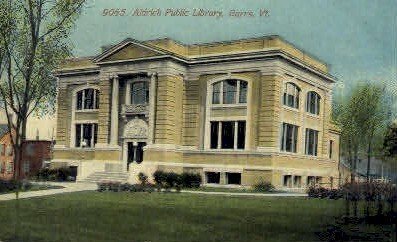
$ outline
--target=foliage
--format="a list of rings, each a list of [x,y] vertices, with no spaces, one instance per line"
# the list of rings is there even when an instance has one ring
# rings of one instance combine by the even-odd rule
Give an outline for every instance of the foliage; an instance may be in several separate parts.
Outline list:
[[[183,189],[184,188],[196,188],[200,187],[201,181],[202,183],[202,178],[200,174],[194,173],[183,172],[181,175],[181,180]]]
[[[322,187],[310,186],[307,192],[308,193],[308,197],[313,198],[325,198],[337,200],[338,199],[343,198],[343,190],[341,189],[329,189]]]
[[[7,114],[13,115],[14,119],[7,115],[7,122],[9,130],[13,130],[11,142],[15,151],[14,160],[14,166],[19,167],[22,149],[22,143],[25,139],[27,119],[32,113],[43,114],[51,113],[54,109],[57,82],[52,72],[71,54],[72,44],[69,37],[73,29],[74,23],[80,14],[84,4],[85,0],[75,0],[71,1],[59,0],[50,1],[42,0],[0,0],[0,108],[4,109]],[[15,169],[14,178],[19,179],[19,169]]]
[[[397,155],[397,123],[392,123],[388,128],[386,133],[385,136],[383,144],[384,155],[387,157],[396,157]]]
[[[165,172],[160,170],[156,170],[153,174],[154,180],[158,188],[159,191],[162,187],[164,187],[166,177],[166,173]]]
[[[274,191],[275,189],[275,188],[270,182],[264,181],[259,181],[259,182],[255,184],[253,188],[255,190],[253,191],[260,192],[265,192]]]
[[[154,185],[150,184],[151,183],[141,184],[132,184],[116,182],[106,181],[101,182],[97,183],[97,191],[102,192],[108,191],[117,192],[148,192],[150,193],[154,191]]]
[[[182,174],[178,174],[173,172],[167,172],[158,170],[154,172],[153,177],[158,189],[164,188],[167,190],[174,188],[178,191],[182,188],[196,188],[200,186],[201,180],[201,175],[199,174],[184,172]]]
[[[138,174],[138,178],[141,184],[144,185],[148,183],[148,176],[145,174],[141,172]]]
[[[164,173],[166,174],[165,179],[165,187],[166,189],[177,188],[175,189],[180,190],[181,186],[181,176],[178,174],[174,172],[170,172],[168,173]]]
[[[31,183],[27,181],[5,180],[0,180],[0,193],[12,192],[18,189],[23,191],[25,190],[29,190],[32,186],[32,184]]]
[[[392,118],[388,92],[385,87],[376,83],[366,82],[355,86],[349,95],[335,103],[334,118],[341,129],[342,156],[346,156],[352,169],[355,170],[359,154],[366,154],[368,160],[367,173],[369,177],[370,165],[370,159],[374,156],[382,153],[382,149],[383,137],[387,126]]]
[[[67,181],[71,180],[71,178],[72,170],[68,167],[62,167],[60,168],[53,169],[47,168],[43,168],[38,171],[36,175],[37,180],[44,181]]]

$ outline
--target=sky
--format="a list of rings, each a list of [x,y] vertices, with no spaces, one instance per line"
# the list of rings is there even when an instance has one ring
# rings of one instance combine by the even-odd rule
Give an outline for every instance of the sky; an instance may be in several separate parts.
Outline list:
[[[387,83],[397,90],[397,0],[241,0],[129,0],[88,0],[87,6],[78,20],[74,31],[71,37],[74,45],[74,56],[86,56],[98,54],[101,46],[118,42],[128,37],[141,40],[169,37],[187,44],[248,38],[274,34],[279,35],[295,45],[329,64],[331,74],[338,78],[338,87],[347,86],[358,81],[367,80]],[[121,16],[102,16],[103,9],[119,8],[124,9],[129,13],[135,8],[159,8],[164,12],[168,8],[184,8],[188,10],[199,8],[210,10],[223,10],[223,18],[205,17],[179,17],[161,16],[155,17]],[[229,10],[251,10],[258,15],[259,9],[266,9],[270,12],[268,17],[229,17]]]

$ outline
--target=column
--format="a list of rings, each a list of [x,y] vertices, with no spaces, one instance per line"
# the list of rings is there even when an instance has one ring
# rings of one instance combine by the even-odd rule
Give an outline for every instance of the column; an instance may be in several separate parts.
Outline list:
[[[157,73],[154,72],[149,74],[151,78],[150,82],[149,99],[149,136],[148,143],[153,145],[155,137],[155,131],[156,103],[156,95],[157,77]]]
[[[125,103],[126,105],[130,105],[131,103],[131,83],[132,82],[128,81],[124,84],[126,85],[125,92]]]
[[[114,77],[113,75],[112,94],[112,98],[111,117],[111,131],[110,144],[113,146],[117,146],[118,138],[118,110],[119,90],[119,79],[117,75],[115,75]]]

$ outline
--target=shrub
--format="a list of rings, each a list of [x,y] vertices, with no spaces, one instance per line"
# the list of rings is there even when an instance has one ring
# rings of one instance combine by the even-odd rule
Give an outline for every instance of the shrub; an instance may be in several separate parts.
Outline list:
[[[30,182],[26,181],[7,180],[0,180],[0,193],[10,192],[14,191],[18,189],[24,191],[29,190],[32,186],[32,184]]]
[[[330,189],[328,192],[328,198],[331,199],[337,200],[341,198],[343,198],[343,191],[340,189]]]
[[[110,182],[109,186],[109,190],[115,192],[120,192],[121,190],[121,183],[119,182]]]
[[[102,192],[106,191],[119,192],[153,192],[155,189],[155,185],[149,183],[145,184],[132,184],[116,182],[104,181],[97,183],[97,191]]]
[[[276,188],[269,182],[264,181],[260,181],[254,185],[254,191],[259,192],[267,192],[272,191]]]
[[[98,184],[97,182],[98,189],[97,187],[97,191],[101,192],[109,190],[109,183],[107,182],[99,182]]]
[[[148,176],[145,174],[141,172],[138,174],[138,178],[141,184],[144,185],[148,183]]]
[[[191,173],[185,172],[181,174],[181,184],[183,188],[198,188],[200,185],[202,180],[201,175],[196,173]]]
[[[307,194],[308,192],[308,197],[313,198],[317,198],[319,197],[317,188],[313,186],[310,186],[308,189]]]
[[[166,173],[163,171],[158,170],[153,173],[154,180],[156,184],[158,189],[161,189],[165,184]]]
[[[120,184],[120,191],[124,191],[124,192],[132,190],[131,189],[131,185],[127,183],[122,183],[124,184]]]
[[[70,180],[71,175],[72,173],[70,168],[68,167],[63,167],[61,168],[51,169],[47,168],[43,168],[39,170],[36,174],[36,178],[39,180],[44,181],[65,181]]]
[[[168,189],[174,188],[174,187],[180,190],[181,182],[181,176],[173,172],[168,172],[170,173],[165,173],[165,188]]]
[[[329,189],[322,187],[318,187],[310,186],[307,192],[309,197],[312,198],[326,198],[338,200],[337,199],[343,198],[344,194],[343,190],[341,189]]]

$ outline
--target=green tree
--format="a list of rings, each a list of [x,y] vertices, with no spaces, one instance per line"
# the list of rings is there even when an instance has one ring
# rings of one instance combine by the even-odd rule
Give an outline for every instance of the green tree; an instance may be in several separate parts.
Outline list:
[[[12,135],[12,144],[15,151],[14,160],[14,179],[19,180],[20,162],[22,154],[21,146],[26,136],[26,128],[27,118],[33,113],[45,113],[53,111],[56,94],[56,80],[52,73],[66,57],[71,56],[71,43],[69,36],[73,29],[74,23],[82,10],[85,0],[0,0],[0,104],[7,114],[13,114],[14,121],[7,115],[9,130],[13,130]]]
[[[387,126],[390,122],[392,117],[389,103],[389,96],[384,86],[379,84],[369,82],[365,82],[354,87],[350,95],[341,100],[335,108],[335,117],[341,128],[342,153],[348,158],[352,171],[351,181],[355,183],[355,174],[357,171],[357,162],[360,154],[366,154],[367,162],[366,178],[368,183],[370,178],[371,162],[371,157],[378,156],[382,153],[382,148],[383,139]],[[357,208],[355,203],[354,213],[357,214]],[[369,204],[367,204],[367,214],[369,211]]]
[[[396,124],[395,122],[390,125],[389,126],[385,135],[383,146],[384,150],[384,155],[387,157],[396,157],[397,155],[397,122]]]

